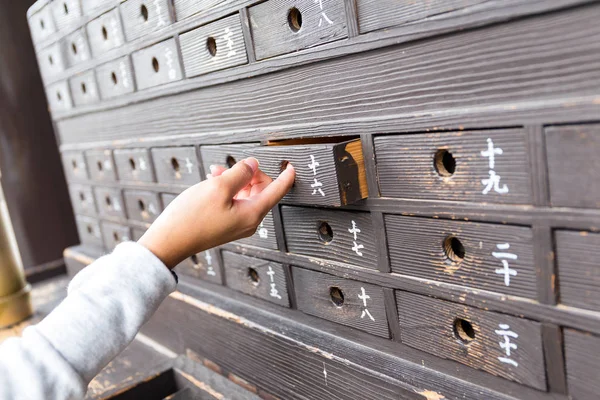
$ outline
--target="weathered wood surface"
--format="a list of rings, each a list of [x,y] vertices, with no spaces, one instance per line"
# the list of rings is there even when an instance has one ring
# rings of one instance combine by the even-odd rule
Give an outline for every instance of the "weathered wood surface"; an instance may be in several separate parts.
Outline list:
[[[96,67],[96,73],[98,84],[102,99],[107,99],[134,92],[135,90],[135,83],[133,75],[133,71],[129,57],[124,57]]]
[[[138,149],[114,149],[113,154],[119,180],[119,181],[132,182],[154,182],[155,180],[154,169],[149,150],[144,148],[140,148]]]
[[[80,241],[82,244],[95,246],[100,247],[104,246],[103,236],[101,230],[100,225],[98,220],[90,217],[82,216],[76,216],[75,219]]]
[[[64,51],[66,53],[68,65],[72,66],[90,59],[91,57],[91,52],[86,33],[84,29],[80,29],[68,35],[64,39],[63,46],[65,46]]]
[[[155,148],[151,149],[151,152],[157,179],[159,183],[167,183],[187,185],[190,186],[200,181],[201,179],[198,160],[197,159],[196,148],[192,146],[176,147]]]
[[[160,199],[158,194],[153,192],[141,191],[124,190],[123,195],[128,218],[132,220],[148,223],[153,223],[163,210]]]
[[[109,222],[103,221],[101,223],[101,229],[102,235],[104,242],[105,247],[108,251],[112,251],[118,244],[122,242],[131,240],[131,228],[121,225]]]
[[[106,217],[123,218],[123,219],[127,218],[126,208],[125,206],[121,189],[115,188],[95,186],[94,189],[94,193],[96,204],[98,208],[100,216]]]
[[[44,82],[49,80],[58,75],[63,71],[67,69],[66,55],[64,53],[60,43],[56,43],[40,51],[37,55],[40,72]]]
[[[80,2],[79,0],[62,0],[49,3],[49,7],[51,8],[55,24],[56,24],[57,30],[61,31],[62,30],[66,31],[71,26],[75,24],[82,14]]]
[[[86,26],[87,35],[92,53],[95,58],[115,48],[119,47],[125,43],[124,33],[118,8],[116,8],[108,12],[89,22]]]
[[[54,111],[67,110],[73,107],[73,102],[67,81],[61,81],[48,86],[46,89],[47,93],[46,94],[50,110]]]
[[[70,180],[86,180],[88,177],[87,164],[83,152],[74,151],[61,152],[63,167],[66,177]]]
[[[73,77],[69,80],[69,84],[74,105],[77,106],[96,103],[100,101],[100,96],[94,71],[91,70]]]
[[[223,276],[219,251],[216,249],[210,249],[187,258],[187,259],[177,265],[175,271],[176,273],[192,277],[221,285],[223,284]]]
[[[96,13],[100,8],[101,10],[103,7],[110,6],[112,2],[116,6],[120,0],[81,0],[82,11],[84,15],[92,15]]]
[[[173,3],[176,15],[177,20],[180,21],[193,15],[199,13],[203,11],[208,11],[217,7],[225,4],[232,0],[173,0]]]
[[[597,399],[600,391],[600,337],[574,330],[568,329],[564,329],[564,340],[566,363],[566,367],[569,391],[571,398],[579,400],[590,400]]]
[[[71,184],[69,187],[69,192],[72,206],[75,213],[78,214],[93,216],[97,215],[98,211],[97,209],[95,197],[91,186],[84,185]]]
[[[117,180],[116,171],[112,154],[112,150],[106,149],[104,150],[91,150],[85,152],[86,163],[89,167],[88,169],[90,177],[93,181],[104,182],[104,181],[113,182]]]
[[[120,4],[120,10],[121,16],[124,26],[125,37],[129,42],[154,31],[166,28],[172,21],[169,1],[165,0],[155,0],[151,2],[143,0],[129,0]]]
[[[56,32],[56,28],[50,7],[46,5],[30,17],[28,18],[29,28],[33,42],[38,43],[42,41],[50,36]]]
[[[183,75],[177,43],[173,38],[144,49],[134,52],[131,56],[138,90],[141,90],[175,81],[182,79]]]

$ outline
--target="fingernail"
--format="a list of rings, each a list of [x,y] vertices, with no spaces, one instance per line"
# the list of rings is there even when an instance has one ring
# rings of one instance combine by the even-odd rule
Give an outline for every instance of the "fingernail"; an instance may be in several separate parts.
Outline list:
[[[214,165],[210,165],[209,168],[210,172],[213,173],[215,172],[216,166]]]
[[[251,157],[244,160],[244,163],[248,165],[253,170],[251,171],[255,172],[258,170],[259,164],[258,160],[254,158]]]

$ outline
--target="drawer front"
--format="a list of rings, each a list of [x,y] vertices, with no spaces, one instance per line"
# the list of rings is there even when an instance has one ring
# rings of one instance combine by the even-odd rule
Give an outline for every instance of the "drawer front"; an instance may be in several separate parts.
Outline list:
[[[99,221],[96,219],[84,216],[75,215],[75,219],[78,232],[81,244],[95,246],[100,248],[104,248],[104,243]]]
[[[158,193],[143,191],[124,190],[124,199],[129,219],[148,223],[152,223],[162,211],[162,210]]]
[[[52,12],[57,30],[61,30],[72,25],[76,23],[78,19],[82,16],[82,12],[80,2],[80,0],[57,0],[50,3],[50,7],[52,8]]]
[[[226,4],[229,0],[173,0],[177,22],[198,13],[202,11],[207,11],[217,6],[222,4]]]
[[[83,185],[69,185],[69,192],[73,209],[76,214],[92,215],[92,216],[97,214],[97,211],[95,199],[92,188],[91,186]]]
[[[344,325],[359,329],[378,336],[390,338],[385,308],[383,289],[380,287],[309,270],[294,267],[292,270],[298,309],[308,314],[316,316]]]
[[[89,15],[94,14],[95,11],[106,4],[106,0],[81,0],[82,13],[85,15]]]
[[[196,153],[196,148],[192,146],[186,146],[184,147],[178,147],[156,148],[151,149],[152,157],[156,173],[157,181],[161,183],[166,183],[186,185],[190,186],[201,181],[199,166]]]
[[[56,32],[56,27],[51,12],[50,5],[46,5],[37,12],[31,16],[28,20],[30,31],[32,37],[32,41],[37,44],[42,41]]]
[[[210,173],[210,165],[221,166],[226,168],[230,168],[238,162],[248,157],[247,151],[258,146],[258,144],[249,143],[245,144],[221,145],[200,146],[200,150],[202,163],[204,171],[206,174]]]
[[[50,109],[53,113],[56,112],[65,111],[71,109],[73,106],[71,95],[67,81],[63,81],[50,85],[46,88],[47,92],[47,98],[49,105]]]
[[[100,215],[106,217],[111,217],[126,218],[126,213],[121,190],[117,188],[94,187],[94,191],[96,202]]]
[[[99,66],[96,71],[100,93],[103,99],[107,99],[133,92],[135,91],[133,72],[130,61],[128,57],[123,57],[112,62]]]
[[[555,231],[555,239],[560,301],[564,305],[583,308],[600,312],[600,234],[596,233],[565,231]]]
[[[567,382],[569,390],[569,398],[580,400],[596,400],[600,391],[600,382],[599,378],[600,364],[600,337],[570,329],[564,329],[564,341],[567,376]]]
[[[94,71],[91,70],[73,77],[69,80],[73,101],[75,106],[79,106],[97,103],[100,99],[97,85]]]
[[[180,44],[186,76],[190,77],[247,63],[247,57],[244,39],[242,32],[240,16],[236,14],[231,16],[198,28],[180,35]]]
[[[188,258],[178,265],[175,271],[179,274],[193,277],[195,278],[222,285],[223,279],[220,262],[219,259],[218,250],[214,249],[210,249]]]
[[[150,150],[141,148],[142,149],[116,149],[113,153],[118,175],[120,181],[137,182],[155,182],[154,171],[149,151]]]
[[[145,233],[146,231],[145,229],[137,228],[132,228],[132,240],[137,242]]]
[[[64,40],[65,50],[67,57],[68,66],[72,66],[85,61],[89,60],[91,57],[91,53],[86,34],[84,29],[82,28],[65,37]]]
[[[375,234],[370,214],[362,212],[347,212],[308,208],[282,206],[281,210],[286,241],[289,252],[314,257],[316,256],[338,262],[342,262],[370,269],[377,269],[377,253],[375,241]]]
[[[163,206],[163,208],[166,208],[177,196],[176,194],[166,193],[161,193],[161,195],[160,195]]]
[[[60,73],[66,69],[66,63],[65,56],[60,45],[59,41],[42,50],[37,54],[39,69],[40,67],[40,73],[44,81],[47,81]]]
[[[384,215],[392,272],[432,280],[535,299],[537,298],[536,273],[533,258],[533,234],[531,228],[458,221],[452,221],[395,215]]]
[[[287,162],[295,166],[296,174],[294,186],[284,198],[287,203],[332,206],[339,206],[354,203],[368,196],[362,149],[359,139],[347,142],[334,144],[287,145],[255,147],[247,151],[248,155],[254,156],[260,161],[261,169],[271,177],[276,179]]]
[[[101,224],[101,230],[106,250],[112,251],[118,244],[122,242],[129,241],[131,237],[131,230],[129,227],[113,223],[102,221]]]
[[[255,246],[268,249],[277,250],[278,246],[276,238],[275,225],[272,211],[270,211],[261,222],[256,231],[252,236],[238,240],[234,243],[239,243],[241,244]]]
[[[597,155],[600,150],[600,124],[547,128],[545,132],[546,149],[550,187],[551,205],[556,206],[595,208],[600,208],[600,179],[597,172],[600,167],[600,160]]]
[[[532,202],[530,170],[527,152],[527,145],[523,130],[509,130],[400,135],[392,136],[382,136],[374,138],[380,192],[383,197],[442,200],[471,201],[501,203],[528,204]]]
[[[286,279],[283,267],[281,264],[274,262],[238,254],[223,250],[222,254],[223,262],[226,278],[226,285],[233,289],[252,296],[286,307],[290,306]]]
[[[87,180],[88,178],[87,164],[83,152],[69,151],[61,153],[61,155],[63,166],[66,176],[69,181],[74,180]]]
[[[257,59],[263,59],[320,45],[347,37],[347,29],[344,0],[270,0],[249,8],[250,23]]]
[[[111,150],[93,150],[85,152],[86,156],[87,164],[89,167],[90,176],[92,180],[102,182],[113,182],[117,180],[115,168]]]
[[[182,79],[182,72],[178,52],[177,45],[174,39],[170,39],[133,53],[132,60],[137,83],[138,90],[142,90],[147,88],[165,84]]]
[[[169,1],[165,0],[128,0],[120,5],[121,14],[124,26],[125,36],[128,42],[146,35],[150,33],[164,28],[171,24],[171,13],[169,7]]]
[[[541,325],[537,322],[473,308],[462,305],[411,293],[396,291],[402,343],[443,358],[451,359],[471,367],[541,390],[546,390],[546,380],[541,335]]]
[[[124,34],[118,10],[117,8],[112,10],[89,22],[86,27],[87,36],[88,36],[92,53],[96,57],[105,53],[124,44],[125,42]]]

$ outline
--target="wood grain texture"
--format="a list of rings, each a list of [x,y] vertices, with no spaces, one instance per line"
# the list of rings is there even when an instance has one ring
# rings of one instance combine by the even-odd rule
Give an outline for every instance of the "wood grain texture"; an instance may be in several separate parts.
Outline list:
[[[199,75],[244,64],[248,62],[239,13],[230,16],[181,34],[179,37],[182,56],[185,73],[188,78]]]
[[[62,162],[66,177],[70,180],[86,180],[88,177],[87,164],[83,152],[75,151],[66,151],[61,153]]]
[[[175,10],[177,20],[180,21],[193,15],[204,11],[208,11],[212,9],[220,6],[226,3],[231,0],[173,0],[173,3]]]
[[[79,106],[89,104],[99,103],[100,97],[94,70],[91,70],[75,76],[69,80],[69,84],[74,105]]]
[[[102,187],[96,186],[94,189],[94,195],[100,216],[106,217],[123,218],[127,218],[126,210],[121,189],[117,188]]]
[[[383,197],[395,197],[444,200],[475,201],[522,204],[531,204],[532,200],[531,181],[525,134],[522,130],[491,130],[486,131],[418,134],[375,137],[375,149],[380,190]],[[487,181],[492,175],[491,171],[499,177],[497,185],[490,186]],[[493,162],[487,154],[490,145],[494,149]]]
[[[105,247],[108,251],[112,251],[118,244],[122,242],[131,240],[131,228],[129,227],[105,221],[101,221],[100,225]]]
[[[281,210],[285,236],[289,253],[302,254],[317,258],[322,258],[359,266],[363,268],[378,269],[378,261],[377,246],[375,242],[375,235],[370,214],[362,212],[348,212],[308,208],[282,206]],[[330,227],[331,235],[327,233],[324,223]],[[352,231],[357,230],[355,239]]]
[[[402,343],[422,350],[443,358],[451,359],[477,369],[545,391],[546,385],[544,358],[542,346],[541,323],[476,309],[461,305],[406,292],[396,291]],[[455,325],[457,320],[467,321],[472,328],[471,337],[466,344],[461,338],[466,334],[457,332]],[[501,345],[506,343],[502,331],[510,331],[517,334],[517,337],[509,336],[510,343],[516,345],[507,352]],[[505,362],[501,362],[501,358],[512,360],[516,365]]]
[[[46,89],[46,95],[48,102],[49,108],[53,113],[58,112],[62,110],[67,110],[73,107],[73,102],[70,91],[67,81],[61,81],[48,86]]]
[[[28,18],[29,27],[32,39],[34,43],[39,43],[50,36],[57,31],[55,26],[51,11],[50,6],[46,5],[39,10]]]
[[[164,29],[169,26],[172,22],[171,14],[168,0],[155,0],[151,1],[139,0],[128,0],[120,4],[120,11],[124,27],[125,36],[128,42],[158,30]]]
[[[115,48],[122,46],[125,42],[125,37],[118,8],[115,8],[110,11],[89,22],[86,26],[86,30],[90,45],[91,51],[94,57],[97,57]]]
[[[569,329],[564,329],[564,339],[567,376],[570,398],[581,400],[590,400],[597,399],[600,391],[600,337],[587,333]]]
[[[258,146],[258,143],[244,143],[240,144],[230,144],[206,146],[200,146],[200,151],[203,169],[206,174],[210,173],[210,166],[213,165],[228,168],[247,157],[246,151],[254,147]]]
[[[170,39],[144,49],[134,52],[131,56],[138,90],[142,90],[148,88],[165,84],[182,79],[183,75],[180,60],[178,46],[175,39]]]
[[[163,209],[160,200],[158,193],[143,191],[138,191],[124,190],[123,195],[128,218],[132,220],[148,223],[154,222]]]
[[[82,15],[80,0],[61,0],[51,2],[50,5],[55,24],[58,31],[67,31],[70,26],[73,26]]]
[[[578,307],[589,310],[600,311],[600,266],[599,262],[600,256],[600,234],[583,231],[579,232],[558,230],[554,234],[556,250],[556,261],[558,276],[560,303],[569,306]]]
[[[227,251],[222,251],[223,266],[225,271],[226,285],[233,289],[252,296],[286,307],[290,306],[288,291],[288,286],[282,264],[234,253]]]
[[[249,8],[250,24],[257,60],[263,59],[320,45],[347,37],[347,25],[344,0],[324,0],[317,2],[306,0],[270,0]],[[301,15],[295,25],[291,21],[289,13],[294,7]]]
[[[597,154],[600,149],[600,124],[595,124],[586,125],[557,127],[550,127],[545,129],[546,148],[549,178],[550,182],[550,197],[552,206],[562,206],[596,208],[600,208],[600,181],[597,172],[600,167],[600,159]]]
[[[104,246],[104,243],[99,221],[93,218],[85,216],[80,216],[76,215],[75,218],[77,229],[79,235],[80,243],[87,245],[95,246],[100,248]]]
[[[84,29],[80,29],[64,37],[63,47],[65,45],[64,51],[67,57],[67,62],[69,66],[72,66],[86,61],[91,58],[91,52],[86,33]]]
[[[131,182],[155,182],[154,168],[151,159],[149,150],[145,148],[139,148],[137,149],[114,149],[113,154],[118,176],[120,181]]]
[[[145,229],[137,228],[132,228],[132,239],[133,241],[137,241],[144,235],[146,231]]]
[[[47,82],[57,76],[63,71],[67,69],[67,64],[66,57],[60,43],[55,43],[39,51],[37,55],[40,72],[44,82]]]
[[[176,267],[175,272],[179,274],[189,276],[221,285],[223,284],[223,275],[220,260],[219,250],[215,249],[210,249],[187,258]]]
[[[544,350],[544,357],[547,369],[546,374],[548,385],[548,391],[568,395],[567,384],[567,376],[565,367],[564,348],[564,342],[561,328],[554,324],[542,323],[542,338]]]
[[[108,149],[104,150],[90,150],[85,152],[86,163],[89,167],[89,173],[90,177],[93,181],[104,182],[104,181],[113,182],[117,180],[116,171],[111,150]]]
[[[117,5],[120,0],[81,0],[81,6],[83,15],[94,15],[97,11],[97,10],[110,4],[111,2]]]
[[[69,187],[69,192],[72,206],[73,210],[76,214],[81,214],[91,216],[97,215],[97,210],[96,203],[93,191],[91,186],[71,184]]]
[[[298,309],[308,314],[320,317],[338,323],[368,332],[374,335],[389,338],[390,336],[385,306],[383,289],[373,285],[299,268],[292,268],[297,305]]]
[[[484,224],[474,222],[450,221],[392,215],[385,215],[385,221],[392,272],[506,294],[537,299],[536,270],[533,259],[532,229],[524,227]],[[460,247],[462,246],[462,258],[459,257]],[[449,238],[455,238],[453,244]]]
[[[271,210],[265,217],[253,235],[247,238],[239,239],[233,243],[237,243],[254,246],[275,250],[279,249],[276,237],[276,229],[274,221],[273,213]]]
[[[174,183],[188,185],[192,185],[201,181],[199,166],[195,147],[191,146],[177,147],[153,148],[151,150],[152,158],[155,169],[156,176],[159,183]]]
[[[135,85],[133,71],[129,57],[126,56],[121,58],[99,66],[96,70],[96,73],[98,84],[102,99],[107,99],[134,92],[135,90]]]

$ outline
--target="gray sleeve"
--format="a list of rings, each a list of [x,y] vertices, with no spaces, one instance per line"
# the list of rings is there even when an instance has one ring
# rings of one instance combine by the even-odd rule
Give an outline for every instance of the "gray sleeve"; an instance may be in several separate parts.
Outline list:
[[[0,400],[17,399],[75,399],[84,397],[88,384],[95,375],[132,341],[140,328],[152,315],[161,303],[176,287],[175,278],[163,263],[146,248],[134,242],[121,243],[110,255],[100,258],[77,274],[70,283],[66,299],[40,323],[25,329],[21,338],[9,338],[0,347]]]

